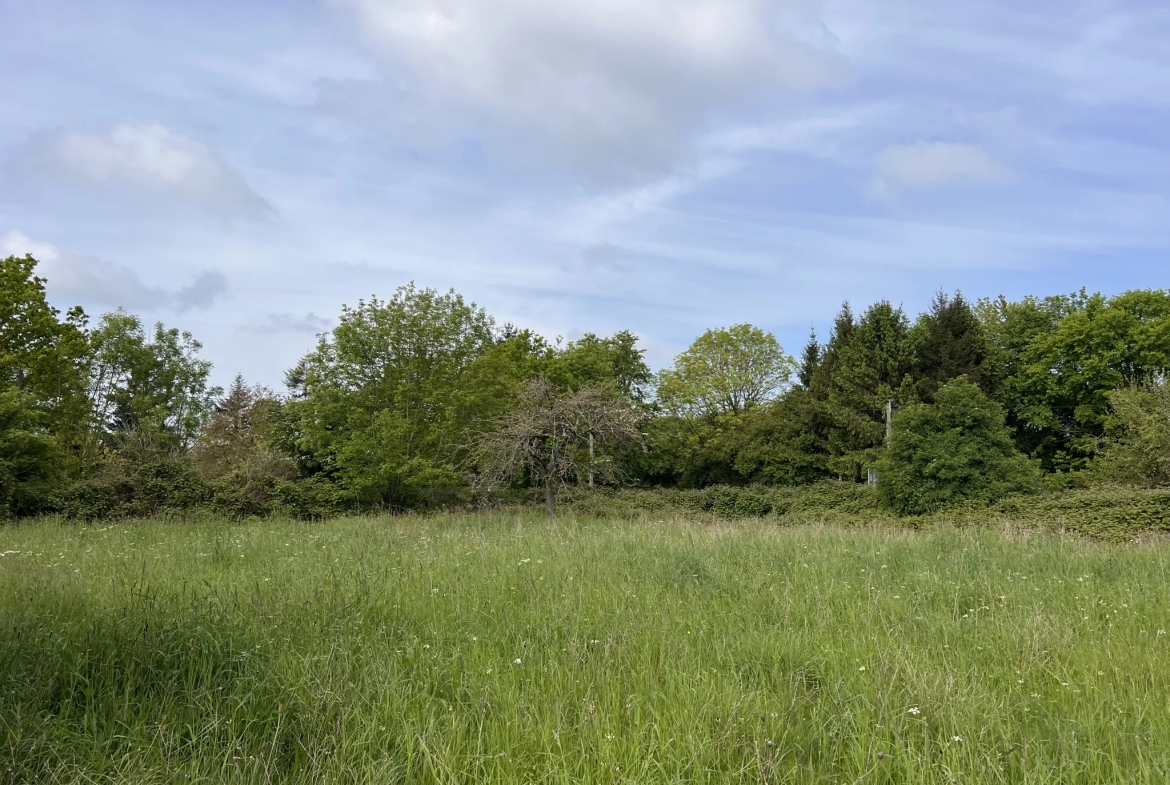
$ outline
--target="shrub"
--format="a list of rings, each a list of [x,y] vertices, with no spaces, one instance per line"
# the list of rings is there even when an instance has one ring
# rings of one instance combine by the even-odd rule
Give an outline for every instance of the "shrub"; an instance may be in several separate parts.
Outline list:
[[[165,455],[141,462],[130,460],[123,455],[115,454],[109,457],[90,475],[67,488],[56,505],[64,517],[87,520],[130,517],[147,517],[168,511],[185,510],[205,504],[210,496],[209,489],[185,458]]]
[[[56,443],[41,427],[42,416],[35,408],[32,398],[14,389],[0,391],[0,519],[37,513],[49,503],[53,488],[61,469],[61,453]]]
[[[1147,487],[1170,487],[1170,386],[1164,383],[1113,391],[1107,395],[1114,414],[1114,427],[1118,434],[1118,439],[1107,447],[1105,457],[1099,470],[1105,477],[1121,482]]]
[[[938,389],[934,405],[920,404],[909,407],[894,417],[892,445],[879,462],[879,496],[897,513],[903,515],[928,514],[965,501],[987,503],[1016,492],[1036,490],[1040,483],[1039,468],[1016,450],[1006,425],[1003,409],[963,376]]]

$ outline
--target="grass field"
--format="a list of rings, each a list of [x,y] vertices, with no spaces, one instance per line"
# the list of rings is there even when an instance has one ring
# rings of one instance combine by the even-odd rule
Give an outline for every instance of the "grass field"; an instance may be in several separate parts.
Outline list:
[[[326,523],[145,522],[81,527],[48,522],[0,530],[0,782],[593,783],[641,782],[892,783],[1167,783],[1170,771],[1170,542],[1116,544],[949,528],[848,530],[752,523],[452,516],[338,520]]]

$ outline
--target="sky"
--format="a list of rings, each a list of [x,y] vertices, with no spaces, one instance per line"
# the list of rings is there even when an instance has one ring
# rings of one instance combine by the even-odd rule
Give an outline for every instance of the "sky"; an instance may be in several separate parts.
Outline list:
[[[654,367],[664,366],[705,329],[745,322],[767,328],[795,355],[814,326],[823,338],[843,300],[858,310],[886,298],[916,315],[940,289],[976,298],[1170,286],[1170,5],[1152,0],[589,0],[36,0],[0,0],[0,255],[33,253],[56,306],[81,305],[95,317],[118,306],[196,335],[221,384],[239,372],[273,387],[348,305],[407,284],[456,290],[497,318],[554,337],[633,330]]]

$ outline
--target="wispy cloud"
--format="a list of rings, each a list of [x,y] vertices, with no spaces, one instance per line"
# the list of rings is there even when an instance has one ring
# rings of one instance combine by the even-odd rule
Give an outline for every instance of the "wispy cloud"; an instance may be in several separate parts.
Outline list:
[[[905,190],[937,188],[955,184],[1001,182],[1010,178],[1012,171],[983,150],[970,144],[938,142],[920,142],[915,144],[890,146],[879,157],[877,174],[871,185],[871,195],[877,200],[892,200]]]
[[[62,179],[99,190],[113,189],[151,198],[170,198],[218,215],[245,217],[259,217],[273,212],[271,206],[205,144],[175,132],[160,124],[134,125],[122,124],[103,134],[90,134],[74,131],[52,134],[35,142],[25,163]]]
[[[58,302],[108,308],[121,307],[154,311],[172,309],[180,312],[208,309],[231,288],[225,276],[214,269],[203,271],[191,283],[172,292],[163,287],[149,285],[131,268],[94,257],[62,250],[53,244],[36,241],[20,231],[9,231],[0,236],[0,256],[30,254],[39,261],[37,274],[47,279],[47,291]]]

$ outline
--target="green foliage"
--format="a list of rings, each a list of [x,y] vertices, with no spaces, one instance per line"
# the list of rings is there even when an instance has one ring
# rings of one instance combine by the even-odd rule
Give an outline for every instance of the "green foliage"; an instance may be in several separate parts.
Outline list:
[[[20,258],[11,256],[0,260],[0,390],[15,388],[31,398],[32,405],[45,414],[44,426],[52,430],[71,448],[81,443],[88,426],[88,402],[85,395],[85,378],[87,349],[84,331],[86,316],[79,308],[71,309],[62,322],[59,312],[48,304],[44,288],[45,280],[35,275],[36,260],[30,256]]]
[[[1045,469],[1066,471],[1086,468],[1101,449],[1109,417],[1108,392],[1163,376],[1170,368],[1170,291],[1131,291],[1113,298],[1085,294],[1010,304],[1003,300],[982,305],[986,323],[999,344],[997,351],[1003,368],[1002,395],[1023,450],[1040,460]]]
[[[658,400],[667,411],[680,416],[713,416],[741,413],[770,399],[786,387],[795,368],[795,361],[786,354],[773,335],[748,324],[740,324],[727,329],[709,330],[695,340],[689,349],[677,357],[674,368],[660,373],[658,380]]]
[[[1151,533],[1170,532],[1170,489],[1140,490],[1131,487],[1112,485],[1054,493],[1010,496],[976,513],[956,517],[971,524],[985,526],[996,521],[1015,521],[1022,527],[1043,528],[1109,541],[1131,541]]]
[[[909,404],[916,399],[910,374],[914,359],[909,322],[902,309],[883,301],[870,307],[855,324],[847,303],[837,318],[832,336],[820,365],[813,376],[812,395],[821,403],[817,410],[815,441],[829,454],[827,464],[840,478],[861,481],[868,466],[872,466],[884,444],[886,406],[890,399]]]
[[[1108,447],[1100,473],[1120,482],[1149,487],[1170,487],[1170,386],[1164,380],[1139,387],[1130,387],[1109,392],[1107,397],[1113,412],[1112,428],[1118,433],[1119,439]]]
[[[50,507],[62,469],[63,459],[60,448],[43,426],[45,416],[36,406],[33,396],[14,388],[0,389],[0,519],[32,515]]]
[[[806,389],[795,389],[788,392],[783,398],[753,412],[746,420],[735,445],[734,467],[747,481],[772,485],[802,485],[812,483],[832,475],[825,434],[832,423],[826,413],[826,405]]]
[[[91,472],[65,489],[57,505],[58,510],[64,517],[90,521],[144,517],[188,510],[206,504],[211,498],[210,490],[187,460],[179,456],[163,454],[144,455],[111,453]]]
[[[471,480],[484,474],[472,448],[524,410],[524,391],[543,378],[557,401],[590,389],[639,421],[626,438],[587,459],[587,437],[563,460],[583,469],[556,473],[568,487],[602,479],[700,491],[709,487],[744,488],[743,503],[720,501],[723,511],[779,510],[772,501],[756,503],[756,488],[810,486],[828,478],[860,484],[886,455],[886,409],[889,402],[922,434],[883,475],[883,493],[894,494],[903,513],[958,503],[971,505],[1035,483],[1034,473],[1004,446],[1006,432],[1017,450],[1039,462],[1049,489],[1081,488],[1106,480],[1158,487],[1169,484],[1170,416],[1161,383],[1170,371],[1170,290],[1134,291],[1115,297],[1087,294],[978,302],[941,294],[912,324],[903,309],[883,300],[856,316],[846,302],[824,344],[812,333],[798,365],[767,332],[745,324],[705,333],[667,369],[653,375],[632,332],[554,342],[508,324],[498,331],[489,315],[457,294],[403,286],[388,300],[360,301],[289,373],[287,398],[236,381],[225,397],[210,384],[211,367],[194,336],[117,310],[91,327],[78,308],[63,315],[49,305],[33,257],[0,259],[0,393],[5,427],[0,438],[0,502],[6,515],[25,515],[56,508],[73,517],[127,516],[209,507],[235,519],[278,513],[313,519],[348,510],[456,507],[468,502]],[[987,397],[969,401],[982,421],[962,421],[937,396],[963,377]],[[511,490],[522,493],[542,481],[530,465],[509,478]],[[589,435],[575,420],[571,432]]]
[[[543,375],[550,380],[573,390],[586,386],[602,387],[611,386],[622,395],[639,402],[644,400],[653,376],[644,358],[644,351],[636,347],[638,337],[628,331],[623,330],[610,337],[602,337],[589,333],[548,358]]]
[[[878,463],[880,495],[897,512],[904,515],[931,513],[965,501],[990,502],[1013,493],[1038,487],[1039,473],[1027,458],[1016,451],[1004,422],[1004,411],[963,376],[937,390],[934,404],[921,404],[909,407],[894,417],[892,446]]]
[[[153,432],[170,446],[185,448],[193,444],[210,416],[214,402],[221,390],[208,386],[211,363],[198,357],[202,346],[190,333],[166,328],[159,322],[149,337],[140,317],[119,310],[105,315],[90,335],[90,393],[100,434],[107,436],[130,429]]]
[[[299,398],[287,404],[295,426],[297,448],[312,457],[312,462],[366,504],[402,506],[441,499],[463,483],[459,468],[467,453],[466,433],[475,431],[490,412],[483,398],[466,384],[477,361],[494,345],[491,318],[453,292],[443,294],[411,285],[400,288],[390,300],[359,301],[357,308],[345,307],[338,326],[301,362],[294,374],[300,382]],[[496,364],[507,358],[495,353]]]
[[[984,363],[988,354],[988,348],[982,325],[975,311],[959,292],[953,298],[940,291],[933,302],[930,310],[920,316],[911,333],[914,357],[913,372],[917,384],[916,393],[922,401],[931,402],[938,387],[962,375],[981,388],[988,388],[984,376]]]

